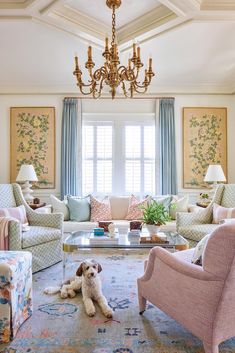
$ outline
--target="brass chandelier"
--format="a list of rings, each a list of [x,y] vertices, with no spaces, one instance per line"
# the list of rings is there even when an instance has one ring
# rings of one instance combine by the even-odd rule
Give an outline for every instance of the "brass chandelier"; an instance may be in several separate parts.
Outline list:
[[[144,80],[140,83],[139,78],[140,70],[143,66],[140,56],[140,47],[133,43],[133,53],[132,58],[129,58],[127,67],[120,65],[118,48],[116,40],[116,19],[115,10],[121,6],[121,0],[106,0],[107,6],[112,9],[112,37],[111,46],[109,47],[108,39],[106,36],[105,45],[105,49],[102,55],[105,59],[103,66],[93,72],[95,64],[92,59],[92,47],[88,46],[88,59],[84,66],[88,71],[90,77],[87,84],[82,81],[82,72],[80,69],[77,56],[75,56],[75,69],[73,73],[76,77],[77,81],[77,85],[83,95],[91,95],[96,99],[100,97],[104,86],[104,84],[109,86],[112,99],[115,99],[117,88],[121,87],[126,98],[132,98],[135,92],[142,94],[146,92],[151,82],[152,78],[155,74],[152,70],[152,58],[149,58],[149,67],[145,71]]]

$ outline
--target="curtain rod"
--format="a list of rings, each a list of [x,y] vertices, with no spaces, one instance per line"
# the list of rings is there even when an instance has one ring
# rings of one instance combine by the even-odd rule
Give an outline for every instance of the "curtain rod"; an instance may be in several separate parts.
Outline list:
[[[142,99],[146,99],[144,100],[151,99],[175,99],[175,97],[169,97],[171,96],[166,97],[156,96],[152,97],[154,96],[149,97],[145,96],[147,97],[135,97],[131,98],[121,97],[115,97],[114,101],[115,100],[119,100],[126,99],[124,100]],[[93,97],[73,96],[67,96],[69,97],[64,97],[64,99],[88,99],[92,100],[94,99]],[[102,100],[106,99],[108,100],[112,100],[112,98],[110,97],[101,97],[97,99],[94,100]]]

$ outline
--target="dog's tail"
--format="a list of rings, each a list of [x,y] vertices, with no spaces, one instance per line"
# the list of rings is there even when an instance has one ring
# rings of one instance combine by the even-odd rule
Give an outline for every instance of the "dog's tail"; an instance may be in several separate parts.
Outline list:
[[[52,287],[48,287],[44,289],[44,294],[53,295],[59,293],[61,289],[61,287],[59,286],[56,287],[55,285],[55,287],[51,286]]]

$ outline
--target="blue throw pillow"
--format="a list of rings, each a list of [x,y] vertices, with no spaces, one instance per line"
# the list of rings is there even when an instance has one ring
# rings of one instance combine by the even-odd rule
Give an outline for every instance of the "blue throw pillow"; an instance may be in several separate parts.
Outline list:
[[[68,206],[70,213],[70,220],[73,221],[81,222],[90,221],[90,205],[89,201],[90,199],[89,197],[79,198],[68,197]]]

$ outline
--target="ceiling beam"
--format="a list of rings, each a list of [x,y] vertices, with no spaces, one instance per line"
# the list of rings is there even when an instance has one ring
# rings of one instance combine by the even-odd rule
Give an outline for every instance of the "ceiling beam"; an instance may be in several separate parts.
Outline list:
[[[124,44],[128,41],[138,37],[143,34],[147,34],[150,31],[160,26],[164,25],[164,24],[177,18],[177,17],[174,13],[164,6],[160,6],[155,9],[127,24],[118,29],[117,32],[118,44]]]
[[[167,7],[172,11],[178,16],[182,17],[186,16],[195,11],[199,11],[200,9],[201,4],[201,0],[159,0],[161,3]]]

